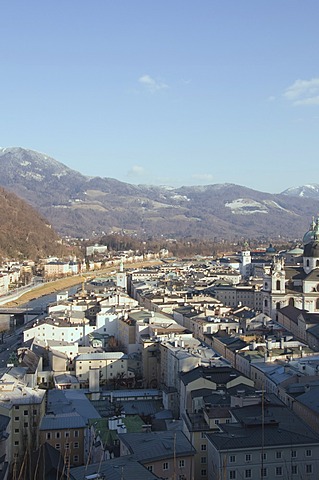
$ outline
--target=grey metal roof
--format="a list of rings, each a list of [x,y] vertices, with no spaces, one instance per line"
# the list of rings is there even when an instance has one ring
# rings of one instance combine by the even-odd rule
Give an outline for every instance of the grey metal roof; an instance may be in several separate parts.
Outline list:
[[[219,367],[206,367],[200,366],[180,375],[182,382],[186,385],[200,378],[204,378],[209,380],[214,383],[225,385],[230,381],[243,375],[232,367],[225,366]]]
[[[48,390],[48,398],[47,411],[56,414],[72,412],[76,411],[77,413],[81,415],[85,422],[92,418],[100,418],[100,414],[98,412],[94,407],[86,395],[86,391],[77,389],[63,390],[54,389],[56,390]]]
[[[166,431],[164,432],[132,433],[119,434],[119,438],[134,455],[137,460],[141,462],[148,462],[171,458],[175,455],[176,457],[193,455],[197,452],[182,431]]]
[[[39,429],[42,430],[56,430],[69,429],[84,428],[86,424],[84,420],[81,415],[76,412],[70,412],[68,413],[57,414],[59,415],[51,414],[45,415],[42,419]]]
[[[123,408],[123,412],[127,415],[138,414],[143,416],[146,415],[153,415],[163,409],[163,403],[159,400],[147,400],[125,401],[119,400]]]
[[[154,480],[159,478],[142,465],[131,455],[112,459],[104,462],[81,467],[72,468],[70,471],[70,480],[84,480],[87,476],[99,473],[105,476],[105,479],[110,480]]]
[[[210,442],[219,450],[230,450],[260,448],[263,439],[263,444],[264,448],[282,447],[296,445],[306,445],[315,444],[319,446],[319,436],[310,430],[309,427],[284,405],[276,404],[269,404],[265,403],[263,413],[261,403],[245,407],[231,409],[231,412],[238,421],[238,423],[228,424],[222,425],[223,432],[211,434],[207,436]]]
[[[300,395],[297,396],[298,403],[299,402],[307,407],[317,414],[319,413],[319,400],[318,402],[319,394],[319,385],[317,381],[313,381],[315,382],[308,382],[307,384],[306,391]]]
[[[262,442],[262,431],[261,427],[244,428],[238,424],[226,425],[228,426],[223,427],[224,433],[207,434],[208,440],[220,450],[233,450],[246,449],[261,448]],[[265,426],[263,430],[263,448],[269,448],[278,447],[276,448],[291,447],[293,445],[307,445],[314,444],[319,446],[319,439],[289,431],[283,430],[275,426]]]
[[[102,360],[123,359],[128,357],[123,353],[121,352],[96,352],[98,353],[81,354],[76,357],[76,361],[83,361]]]

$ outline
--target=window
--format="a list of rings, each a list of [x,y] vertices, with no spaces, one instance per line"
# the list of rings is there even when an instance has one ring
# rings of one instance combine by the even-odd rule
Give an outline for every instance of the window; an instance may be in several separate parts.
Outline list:
[[[28,428],[28,422],[24,422],[24,427],[27,428]]]
[[[246,479],[251,478],[252,478],[252,471],[251,469],[247,469],[246,471],[245,469],[245,477]]]
[[[55,448],[58,450],[60,450],[60,443],[56,443],[58,444],[55,444]]]
[[[297,474],[298,472],[298,470],[297,465],[292,465],[291,468],[291,473],[293,474]]]
[[[276,283],[276,290],[280,290],[280,280],[277,280]]]
[[[14,417],[15,422],[16,421],[19,421],[19,417]]]
[[[47,440],[51,439],[51,432],[47,432],[46,434],[46,438]]]
[[[74,432],[74,437],[79,437],[79,432],[80,431],[76,430]]]
[[[14,408],[17,410],[19,409],[19,406],[17,405],[16,404]]]
[[[56,432],[55,437],[57,439],[61,438],[60,437],[60,432]]]
[[[236,456],[234,455],[230,455],[229,458],[229,462],[231,463],[235,463],[236,461]]]
[[[205,439],[206,437],[206,436],[205,432],[201,432],[201,439]]]
[[[306,473],[312,473],[312,464],[306,464],[305,469]]]
[[[207,449],[207,445],[205,444],[201,444],[201,451],[206,451]]]
[[[168,462],[164,462],[163,465],[163,470],[168,470],[169,468],[169,463]]]
[[[277,459],[281,459],[282,457],[282,452],[280,451],[276,451],[276,457]]]
[[[230,470],[229,473],[229,479],[232,480],[236,479],[236,471],[234,470]]]
[[[219,419],[215,419],[214,423],[218,425],[220,422],[220,420]]]
[[[151,472],[153,472],[153,466],[151,465],[147,467],[147,470]]]
[[[14,444],[16,446],[20,445],[19,444],[19,441],[15,441]]]
[[[70,436],[70,432],[68,431],[66,431],[65,434],[65,438],[68,438]]]
[[[292,450],[291,452],[291,456],[292,458],[296,458],[297,456],[297,451],[296,450]]]
[[[290,298],[288,303],[290,307],[291,306],[294,307],[295,305],[295,303],[294,298]]]
[[[74,463],[77,463],[79,460],[79,456],[78,455],[74,455],[73,458]]]
[[[28,410],[24,410],[24,415],[28,415]]]
[[[15,433],[19,433],[19,429],[15,429],[15,431],[14,429]]]
[[[311,457],[312,455],[312,450],[311,449],[307,449],[305,453],[307,457]]]
[[[267,454],[266,453],[262,453],[260,457],[262,461],[263,460],[266,460],[267,456]]]
[[[185,466],[185,461],[186,460],[182,459],[180,460],[179,461],[179,468],[184,468]]]
[[[79,443],[78,442],[74,442],[74,448],[79,448]]]
[[[201,476],[206,476],[207,474],[207,470],[206,469],[202,469],[201,472]]]
[[[206,456],[202,456],[201,459],[201,464],[206,464],[207,462],[207,457]]]
[[[282,476],[282,468],[281,466],[277,466],[275,472],[276,470],[276,476]]]
[[[70,444],[69,443],[65,443],[65,448],[67,451],[70,447]]]
[[[245,460],[246,462],[250,462],[251,460],[251,454],[246,454],[245,456]]]
[[[261,468],[260,474],[261,478],[265,478],[267,475],[267,468],[263,467],[265,468]]]

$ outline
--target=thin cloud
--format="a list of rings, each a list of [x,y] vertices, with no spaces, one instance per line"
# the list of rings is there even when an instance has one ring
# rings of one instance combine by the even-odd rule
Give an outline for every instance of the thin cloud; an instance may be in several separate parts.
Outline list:
[[[319,105],[319,78],[315,78],[308,80],[304,80],[298,79],[291,85],[286,89],[283,95],[287,100],[291,101],[294,106],[298,106]]]
[[[206,173],[197,173],[199,174],[193,174],[191,178],[197,181],[204,182],[212,182],[214,178],[212,174]]]
[[[159,81],[147,74],[145,74],[138,79],[139,83],[150,92],[152,93],[169,88],[167,84]]]
[[[142,177],[144,176],[146,172],[144,168],[141,166],[137,165],[133,165],[128,172],[128,176],[131,177]]]

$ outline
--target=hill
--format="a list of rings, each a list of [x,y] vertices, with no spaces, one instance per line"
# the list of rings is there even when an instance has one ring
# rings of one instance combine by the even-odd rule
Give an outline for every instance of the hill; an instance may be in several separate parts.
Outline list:
[[[55,255],[61,252],[61,245],[58,236],[47,222],[32,207],[12,193],[0,187],[0,258],[35,258],[39,256]]]
[[[44,216],[48,219],[60,234],[81,237],[91,237],[95,233],[99,234],[114,231],[123,231],[136,234],[141,237],[160,236],[180,238],[189,237],[193,238],[208,237],[213,239],[262,238],[272,239],[285,238],[301,238],[313,215],[319,211],[319,197],[308,198],[305,194],[301,196],[293,192],[278,194],[270,194],[233,184],[228,184],[184,187],[178,188],[128,184],[111,178],[89,177],[69,168],[44,154],[21,148],[1,148],[0,152],[1,184],[29,202]]]

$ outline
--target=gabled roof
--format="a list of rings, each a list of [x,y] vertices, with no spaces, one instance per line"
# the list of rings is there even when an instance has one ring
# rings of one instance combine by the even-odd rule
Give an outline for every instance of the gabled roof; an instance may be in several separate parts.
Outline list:
[[[299,309],[293,306],[289,305],[279,309],[279,310],[280,313],[284,314],[284,315],[295,323],[297,323],[299,315],[307,312],[307,310]]]
[[[105,479],[110,480],[155,480],[159,478],[145,467],[139,463],[137,459],[132,455],[128,455],[119,458],[115,458],[107,461],[80,467],[72,468],[70,472],[70,480],[83,480],[87,476],[99,473],[104,476]]]
[[[193,369],[188,372],[184,372],[180,374],[181,381],[186,385],[191,383],[200,378],[208,380],[219,385],[225,385],[232,380],[241,376],[243,376],[240,372],[231,367],[226,366],[216,367],[206,367],[200,366]]]
[[[276,447],[281,448],[285,447],[290,448],[295,445],[309,445],[314,444],[319,446],[319,436],[310,430],[309,427],[284,405],[278,404],[266,404],[262,413],[262,403],[245,407],[231,409],[232,413],[239,423],[221,425],[223,432],[206,435],[210,442],[220,451],[240,450],[245,449],[261,448],[261,440],[263,432],[263,444],[265,449]]]
[[[52,414],[48,414],[43,417],[40,425],[39,430],[58,430],[71,429],[84,428],[86,424],[84,420],[81,415],[76,412],[68,412],[70,413]]]
[[[195,455],[196,451],[185,435],[180,431],[166,431],[164,432],[155,432],[124,434],[119,434],[119,439],[132,453],[136,459],[142,463],[148,463],[154,461],[176,457]]]
[[[62,455],[53,447],[47,443],[44,443],[39,449],[31,454],[31,472],[33,480],[40,480],[44,479],[49,480],[56,480],[57,478],[61,478],[64,468],[64,461]]]

